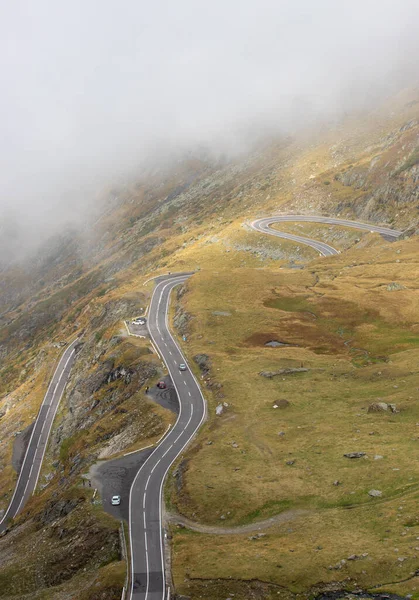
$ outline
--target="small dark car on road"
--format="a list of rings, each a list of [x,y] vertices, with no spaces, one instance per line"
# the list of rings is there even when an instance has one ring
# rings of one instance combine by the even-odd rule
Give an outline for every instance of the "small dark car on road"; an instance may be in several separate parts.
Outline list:
[[[160,389],[166,389],[167,386],[165,382],[164,381],[160,381],[157,383],[157,387]]]

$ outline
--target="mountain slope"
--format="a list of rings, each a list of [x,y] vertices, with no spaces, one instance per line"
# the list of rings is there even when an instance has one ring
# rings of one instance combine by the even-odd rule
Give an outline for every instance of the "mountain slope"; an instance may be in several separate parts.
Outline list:
[[[148,303],[153,286],[148,278],[169,271],[198,270],[177,300],[173,315],[178,333],[188,335],[184,349],[196,363],[210,407],[209,422],[170,478],[166,496],[169,512],[180,512],[198,524],[233,527],[297,509],[308,512],[266,531],[266,538],[252,539],[241,534],[220,537],[173,527],[173,572],[176,589],[191,597],[265,597],[313,593],[325,586],[370,588],[405,580],[393,590],[402,593],[413,590],[416,475],[414,464],[416,431],[418,267],[417,263],[419,104],[417,92],[405,92],[372,114],[354,116],[335,126],[276,142],[229,162],[190,158],[107,191],[104,209],[92,228],[56,237],[29,260],[1,272],[0,316],[0,479],[3,509],[8,503],[16,476],[11,463],[14,434],[32,423],[63,341],[81,334],[83,343],[57,418],[38,491],[6,536],[0,540],[0,598],[65,598],[75,594],[87,599],[119,597],[125,575],[116,523],[91,501],[91,491],[83,487],[81,477],[102,452],[109,456],[154,442],[174,417],[145,398],[144,389],[162,375],[162,367],[145,340],[128,338],[122,320],[138,315]],[[346,251],[337,257],[320,260],[312,249],[257,235],[245,222],[278,210],[330,214],[388,224],[407,231],[407,239],[392,243],[372,234],[311,225],[287,224],[287,230],[322,239]],[[258,373],[302,365],[310,372],[270,379]],[[368,413],[369,404],[380,401],[396,405],[400,413]],[[370,459],[352,462],[343,453],[364,450]],[[350,527],[345,506],[354,506],[359,527]],[[227,402],[222,418],[215,417],[215,405]],[[404,560],[385,551],[390,540]],[[351,554],[369,556],[335,566]],[[383,497],[373,500],[367,492],[376,487]],[[284,409],[272,409],[280,399],[291,403]],[[264,347],[271,340],[288,344],[277,348]],[[52,550],[39,556],[37,548],[50,544]]]

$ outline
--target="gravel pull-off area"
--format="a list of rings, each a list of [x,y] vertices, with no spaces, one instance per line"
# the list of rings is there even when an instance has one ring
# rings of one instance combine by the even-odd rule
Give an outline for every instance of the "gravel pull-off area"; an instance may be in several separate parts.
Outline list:
[[[155,446],[115,459],[98,462],[91,467],[87,478],[93,488],[97,488],[102,501],[104,510],[116,518],[128,521],[129,494],[132,483],[139,469],[153,451]],[[176,393],[170,377],[166,376],[159,381],[165,381],[166,389],[160,389],[154,386],[148,390],[147,397],[176,414],[179,412],[179,405]],[[118,494],[121,498],[121,504],[117,506],[111,506],[111,497]]]
[[[155,386],[149,389],[147,393],[147,397],[148,397],[163,407],[170,410],[176,414],[180,413],[179,412],[179,404],[177,396],[169,374],[161,379],[166,385],[166,389],[160,389]]]
[[[139,469],[153,451],[153,447],[113,460],[103,461],[95,464],[90,468],[89,477],[92,487],[97,488],[102,500],[103,509],[114,517],[128,521],[129,494],[132,483]],[[111,497],[118,494],[121,498],[121,504],[118,506],[111,506]]]

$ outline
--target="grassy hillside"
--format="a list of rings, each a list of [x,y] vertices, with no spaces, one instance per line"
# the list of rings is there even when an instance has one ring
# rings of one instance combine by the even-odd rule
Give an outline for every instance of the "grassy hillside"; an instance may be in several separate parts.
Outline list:
[[[208,580],[239,578],[269,582],[298,594],[324,583],[341,582],[349,577],[364,589],[409,578],[416,558],[416,504],[419,487],[419,472],[416,466],[419,412],[417,407],[419,340],[417,317],[419,273],[417,238],[393,244],[372,238],[366,246],[328,259],[315,260],[305,270],[241,269],[194,275],[181,299],[182,309],[191,315],[186,349],[192,364],[194,356],[207,355],[204,377],[211,416],[194,448],[177,467],[180,478],[170,479],[168,493],[171,510],[187,516],[193,524],[205,523],[219,529],[256,523],[280,515],[287,516],[286,524],[263,524],[263,540],[247,534],[219,536],[174,529],[174,579],[183,593],[222,598],[234,589],[231,582],[216,595],[202,583]],[[348,562],[344,569],[332,567],[349,556],[368,552],[368,560]],[[373,403],[395,404],[396,411],[368,412]],[[222,416],[215,416],[215,406],[226,401]],[[387,552],[390,540],[403,556]],[[361,451],[364,456],[353,460],[343,455]],[[405,258],[401,269],[393,258],[401,255]],[[282,342],[282,347],[265,346],[270,341]],[[372,489],[381,492],[377,499],[368,495]],[[401,288],[393,290],[394,279]],[[356,514],[356,523],[347,527]],[[410,581],[403,590],[412,589]]]

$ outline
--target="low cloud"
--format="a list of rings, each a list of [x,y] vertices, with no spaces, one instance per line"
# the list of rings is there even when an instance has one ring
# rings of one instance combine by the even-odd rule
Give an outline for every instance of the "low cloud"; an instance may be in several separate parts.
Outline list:
[[[81,222],[101,186],[139,168],[144,160],[204,145],[215,152],[236,152],[244,149],[256,134],[289,132],[320,119],[338,118],[343,112],[366,107],[404,85],[417,85],[419,61],[419,3],[415,0],[290,1],[280,0],[215,0],[205,3],[194,0],[144,2],[100,0],[66,2],[17,0],[0,6],[0,68],[2,87],[0,98],[1,137],[0,146],[0,235],[18,238],[24,228],[28,239],[42,237],[52,228],[70,221]]]

